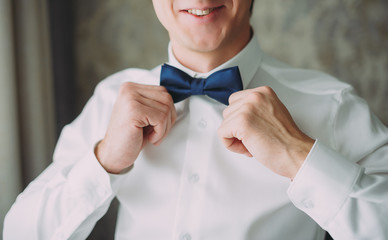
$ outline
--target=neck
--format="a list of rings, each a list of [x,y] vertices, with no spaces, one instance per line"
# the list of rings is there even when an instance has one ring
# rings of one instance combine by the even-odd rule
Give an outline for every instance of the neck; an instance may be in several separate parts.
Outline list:
[[[206,73],[221,65],[229,60],[239,53],[249,42],[251,38],[252,34],[251,32],[244,37],[239,38],[237,42],[228,44],[226,44],[212,51],[198,51],[194,49],[186,48],[172,41],[172,48],[174,55],[179,62],[184,66],[196,72],[202,73]]]

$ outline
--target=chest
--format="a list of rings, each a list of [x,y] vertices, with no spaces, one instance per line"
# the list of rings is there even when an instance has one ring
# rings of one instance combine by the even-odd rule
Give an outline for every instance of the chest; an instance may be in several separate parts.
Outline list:
[[[225,227],[236,221],[246,227],[232,231],[237,239],[243,239],[249,226],[263,218],[268,217],[270,212],[275,212],[281,209],[299,214],[289,201],[286,192],[289,184],[289,180],[276,175],[264,167],[254,159],[230,152],[223,145],[217,134],[217,130],[222,121],[222,113],[224,106],[207,101],[214,101],[203,97],[193,97],[177,105],[178,118],[172,130],[160,146],[146,146],[118,194],[118,198],[121,204],[122,218],[122,223],[129,216],[136,220],[131,226],[133,235],[138,232],[143,234],[141,222],[148,222],[156,232],[177,235],[186,231],[209,235],[217,228]]]

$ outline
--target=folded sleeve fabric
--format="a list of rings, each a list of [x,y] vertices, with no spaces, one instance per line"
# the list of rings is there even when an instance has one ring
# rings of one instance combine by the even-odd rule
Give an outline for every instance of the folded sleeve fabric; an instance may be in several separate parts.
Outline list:
[[[303,211],[316,221],[320,226],[326,230],[336,239],[386,239],[388,235],[388,166],[387,162],[388,150],[388,136],[386,128],[370,111],[365,102],[357,97],[351,90],[347,89],[337,97],[338,104],[332,124],[333,128],[333,136],[332,146],[328,146],[318,140],[315,144],[288,190],[288,195],[296,207]]]
[[[4,239],[85,239],[93,228],[95,223],[105,214],[121,182],[125,179],[125,175],[111,175],[106,172],[99,163],[94,154],[94,146],[103,136],[110,113],[110,108],[114,100],[107,87],[98,86],[94,95],[89,101],[80,116],[71,124],[65,127],[61,134],[54,155],[54,160],[49,167],[20,194],[6,217],[4,232]]]

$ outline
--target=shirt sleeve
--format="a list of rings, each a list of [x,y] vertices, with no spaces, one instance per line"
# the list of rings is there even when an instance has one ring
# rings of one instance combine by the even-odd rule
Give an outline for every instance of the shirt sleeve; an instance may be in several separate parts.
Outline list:
[[[111,175],[106,172],[99,163],[94,154],[94,146],[104,135],[111,109],[114,100],[111,95],[105,93],[101,86],[96,89],[95,94],[89,101],[80,116],[71,124],[65,127],[58,141],[54,156],[54,160],[48,168],[32,182],[28,186],[19,196],[5,218],[3,239],[84,239],[89,235],[95,224],[106,212],[116,192],[126,175]]]
[[[370,111],[366,103],[351,92],[343,92],[338,101],[338,107],[336,111],[336,116],[331,124],[333,125],[333,144],[330,145],[317,140],[297,175],[288,190],[288,194],[294,205],[312,218],[335,239],[388,239],[388,130]]]

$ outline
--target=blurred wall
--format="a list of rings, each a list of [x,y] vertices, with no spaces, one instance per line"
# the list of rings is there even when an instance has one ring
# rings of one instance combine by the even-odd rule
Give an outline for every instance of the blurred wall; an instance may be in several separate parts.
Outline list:
[[[388,0],[292,0],[285,1],[277,0],[258,0],[254,17],[252,22],[257,30],[261,44],[264,50],[277,58],[282,60],[293,66],[316,69],[329,73],[340,79],[353,85],[361,96],[367,100],[376,114],[388,125]]]
[[[388,125],[388,0],[287,0],[256,0],[252,22],[263,49],[271,55],[295,67],[318,69],[331,74],[340,79],[353,85],[359,94],[367,100],[376,114]],[[158,21],[154,13],[151,1],[121,0],[90,0],[86,1],[74,1],[76,16],[75,22],[76,62],[76,84],[77,94],[76,103],[78,113],[92,93],[95,85],[106,76],[124,68],[131,67],[151,68],[165,61],[167,54],[168,35]]]
[[[87,1],[73,1],[76,15],[75,25],[76,63],[75,69],[76,73],[77,107],[77,111],[81,110],[85,102],[91,95],[95,85],[104,78],[113,73],[129,67],[145,68],[150,69],[167,60],[167,53],[168,37],[167,33],[157,19],[154,12],[151,0],[144,1],[134,0],[89,0]]]
[[[256,0],[252,22],[262,47],[269,54],[295,67],[310,68],[324,71],[354,86],[359,94],[367,100],[376,114],[388,125],[388,0],[380,0]],[[151,1],[127,0],[90,0],[86,1],[73,1],[75,12],[75,43],[76,101],[77,111],[80,112],[85,103],[92,93],[96,84],[107,76],[117,71],[130,67],[151,68],[167,60],[168,35],[158,21],[154,13]],[[113,232],[115,218],[113,210],[97,226],[89,239],[111,239]],[[118,205],[114,202],[113,209]]]

